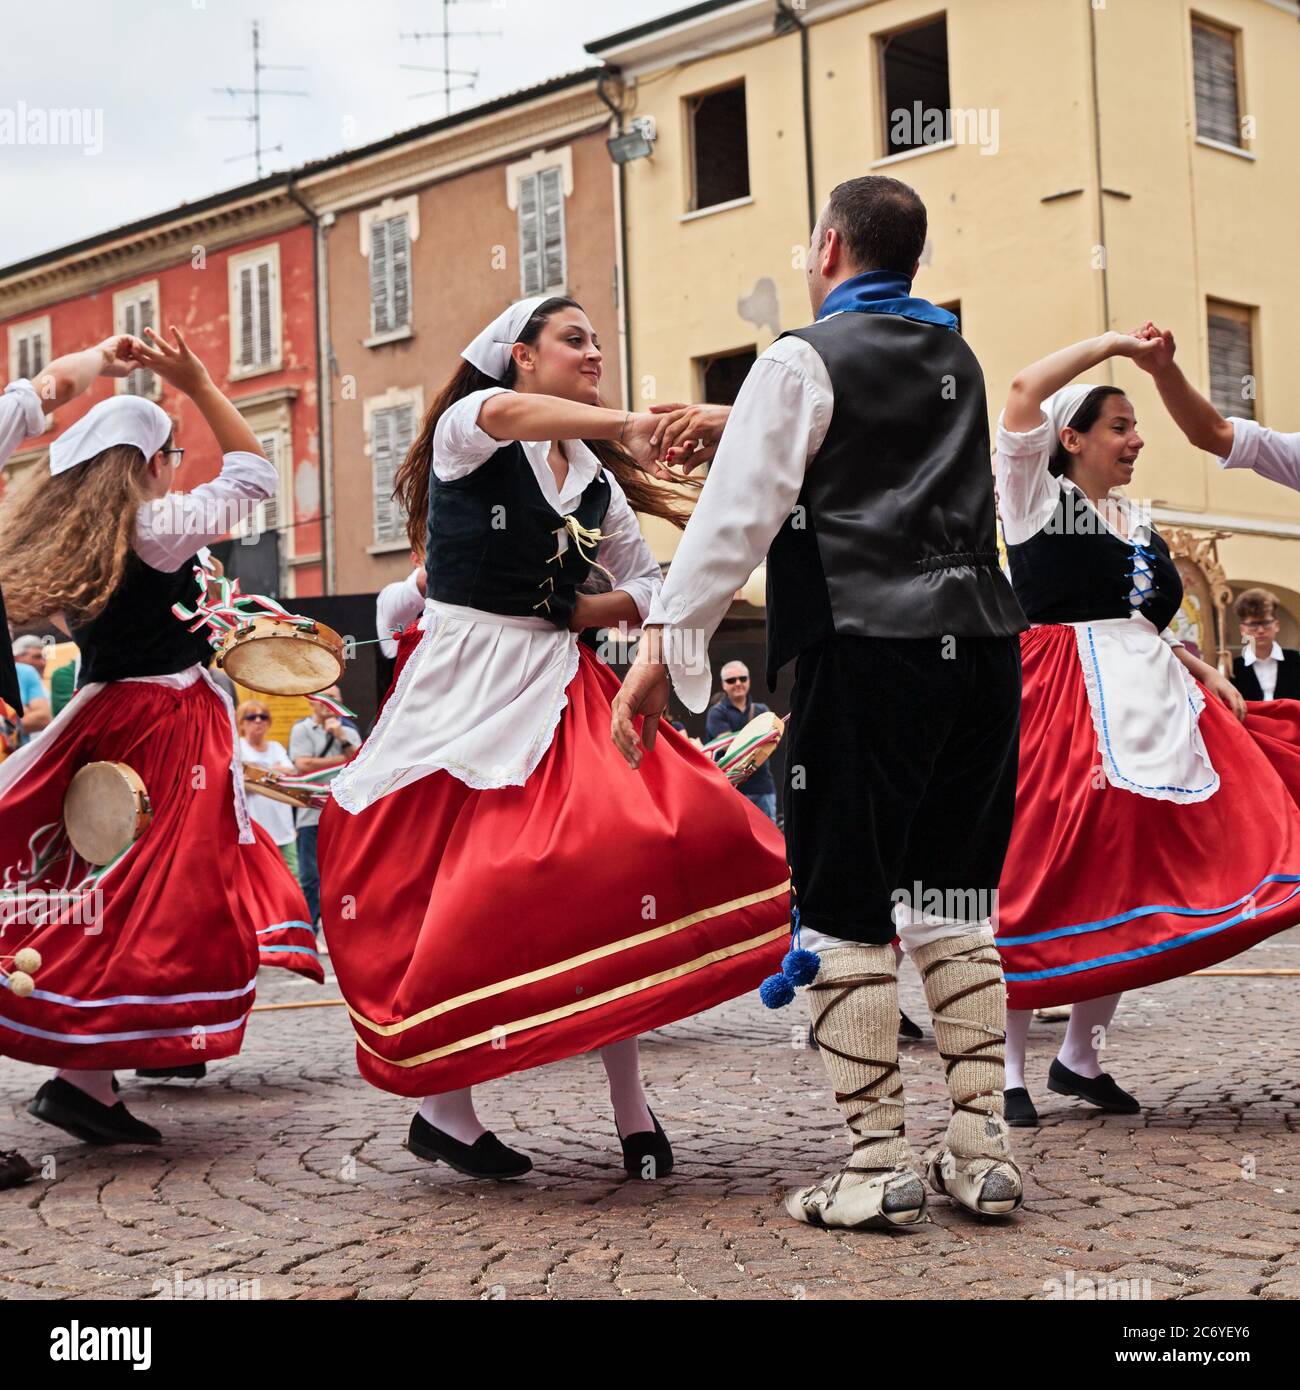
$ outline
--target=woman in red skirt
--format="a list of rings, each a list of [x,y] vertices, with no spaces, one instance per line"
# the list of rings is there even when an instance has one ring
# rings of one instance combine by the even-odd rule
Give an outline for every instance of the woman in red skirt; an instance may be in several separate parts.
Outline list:
[[[1112,355],[1143,360],[1159,343],[1111,332],[1054,353],[1018,374],[996,433],[999,506],[1014,588],[1033,627],[1022,636],[1023,691],[1020,763],[1014,829],[999,889],[997,936],[1009,989],[1006,1119],[1013,1126],[1038,1123],[1023,1073],[1025,1039],[1034,1007],[1074,1004],[1064,1042],[1050,1069],[1047,1088],[1117,1113],[1136,1113],[1140,1104],[1100,1068],[1099,1052],[1121,993],[1215,964],[1300,921],[1300,757],[1272,755],[1298,725],[1285,700],[1269,719],[1248,719],[1242,698],[1224,675],[1189,651],[1169,630],[1184,595],[1167,545],[1141,506],[1112,492],[1131,483],[1142,443],[1131,401],[1116,387],[1068,383]]]
[[[664,1177],[673,1152],[642,1091],[636,1036],[753,989],[780,962],[788,932],[788,878],[781,835],[682,734],[663,730],[665,756],[639,775],[631,773],[608,738],[616,677],[577,637],[582,630],[639,626],[659,585],[659,571],[639,532],[634,509],[683,523],[685,507],[641,470],[658,472],[650,439],[660,417],[600,407],[601,353],[586,315],[573,300],[533,298],[511,307],[466,348],[459,368],[438,394],[397,480],[413,543],[427,555],[427,600],[418,644],[403,643],[396,685],[360,755],[336,779],[320,828],[323,925],[356,1032],[360,1071],[379,1088],[422,1100],[407,1142],[414,1153],[478,1176],[504,1178],[527,1173],[532,1162],[488,1132],[473,1109],[474,1084],[599,1048],[605,1066],[626,1171],[637,1177]],[[577,592],[596,568],[613,586],[600,595]]]
[[[0,1054],[59,1070],[40,1090],[28,1111],[89,1143],[160,1143],[159,1131],[132,1116],[115,1094],[114,1071],[122,1066],[176,1073],[238,1052],[253,999],[260,948],[284,946],[307,974],[320,971],[300,953],[311,938],[302,895],[269,837],[247,818],[231,704],[208,675],[209,639],[175,618],[172,605],[195,598],[195,563],[245,510],[273,493],[277,477],[247,425],[173,328],[177,343],[134,343],[134,360],[192,398],[224,451],[221,476],[185,495],[168,495],[182,450],[172,447],[172,421],[156,404],[127,393],[100,402],[51,444],[49,477],[34,476],[0,520],[0,569],[11,614],[22,623],[62,615],[81,651],[80,689],[43,734],[0,765],[0,869],[7,949],[33,948],[42,960],[35,988],[0,971]],[[126,762],[144,782],[153,820],[122,856],[102,868],[87,863],[72,849],[63,825],[63,799],[73,777],[86,763]]]

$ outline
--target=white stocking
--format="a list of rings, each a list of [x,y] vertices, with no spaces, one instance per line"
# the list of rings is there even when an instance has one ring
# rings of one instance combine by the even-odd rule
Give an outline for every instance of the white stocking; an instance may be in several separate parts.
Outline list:
[[[1105,1043],[1107,1030],[1121,998],[1119,993],[1074,1004],[1058,1058],[1064,1066],[1079,1075],[1090,1078],[1101,1076],[1100,1052]]]
[[[1024,1067],[1027,1035],[1033,1015],[1032,1010],[1008,1010],[1006,1018],[1005,1090],[1025,1088]]]
[[[426,1097],[419,1107],[420,1116],[437,1129],[466,1144],[472,1144],[487,1131],[480,1121],[473,1106],[472,1087]]]
[[[634,1037],[600,1048],[600,1054],[609,1081],[611,1100],[620,1137],[626,1138],[635,1133],[653,1132],[654,1124],[643,1088],[639,1060],[638,1038]]]

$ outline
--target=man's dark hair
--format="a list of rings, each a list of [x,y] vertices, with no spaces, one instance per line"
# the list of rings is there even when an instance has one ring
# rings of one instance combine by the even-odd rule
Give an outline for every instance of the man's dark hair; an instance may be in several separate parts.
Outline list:
[[[842,182],[832,190],[823,218],[823,230],[833,226],[840,235],[849,259],[862,271],[885,270],[910,275],[921,255],[927,234],[927,216],[924,203],[912,188],[893,178],[869,175]]]
[[[1234,605],[1236,616],[1240,622],[1251,621],[1272,621],[1276,616],[1277,596],[1267,589],[1257,587],[1248,589],[1239,595]]]

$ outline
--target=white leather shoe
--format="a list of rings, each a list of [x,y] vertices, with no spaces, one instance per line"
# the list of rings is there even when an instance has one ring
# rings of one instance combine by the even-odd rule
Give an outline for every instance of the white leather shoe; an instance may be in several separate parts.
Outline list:
[[[843,1185],[844,1171],[823,1183],[792,1191],[785,1200],[786,1211],[798,1221],[818,1227],[846,1229],[889,1229],[920,1224],[927,1220],[925,1214],[926,1192],[918,1176],[908,1167],[874,1175],[865,1181],[849,1186]]]
[[[927,1179],[935,1192],[949,1197],[977,1215],[998,1217],[1010,1215],[1023,1204],[1023,1186],[1020,1172],[1013,1160],[987,1157],[960,1160],[944,1145],[934,1154],[928,1166]]]

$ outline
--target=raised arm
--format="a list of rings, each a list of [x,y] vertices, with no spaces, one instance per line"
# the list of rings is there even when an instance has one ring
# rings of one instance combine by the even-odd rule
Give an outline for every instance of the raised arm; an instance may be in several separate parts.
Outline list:
[[[1012,381],[1003,415],[1005,427],[1014,433],[1024,433],[1036,428],[1042,421],[1042,402],[1075,378],[1101,362],[1115,356],[1126,356],[1139,360],[1156,352],[1157,344],[1133,335],[1108,332],[1060,349],[1022,369]]]
[[[1139,365],[1153,376],[1163,404],[1178,427],[1193,446],[1221,457],[1228,457],[1233,447],[1233,427],[1207,399],[1188,381],[1175,360],[1176,346],[1172,332],[1160,330],[1149,322],[1138,333],[1155,344],[1155,352],[1138,359]]]
[[[129,335],[115,335],[93,347],[56,358],[30,382],[46,414],[82,393],[98,376],[123,377],[136,367],[135,353],[143,344]]]

